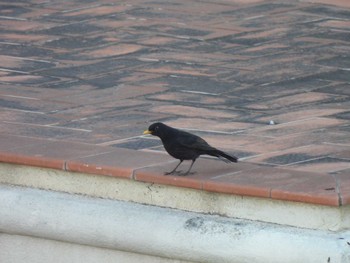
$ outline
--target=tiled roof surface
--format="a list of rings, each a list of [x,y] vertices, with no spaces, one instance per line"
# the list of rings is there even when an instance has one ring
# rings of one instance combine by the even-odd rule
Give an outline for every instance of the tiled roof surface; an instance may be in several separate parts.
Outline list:
[[[173,185],[211,191],[337,206],[350,203],[350,6],[347,0],[329,1],[194,1],[137,1],[39,1],[33,0],[21,2],[5,1],[0,2],[0,161],[129,178],[135,180]],[[164,176],[164,172],[174,167],[177,161],[166,155],[158,138],[142,136],[142,132],[154,121],[161,121],[176,127],[185,129],[203,137],[211,144],[242,159],[238,164],[229,165],[216,160],[200,158],[193,167],[195,174],[186,177]]]

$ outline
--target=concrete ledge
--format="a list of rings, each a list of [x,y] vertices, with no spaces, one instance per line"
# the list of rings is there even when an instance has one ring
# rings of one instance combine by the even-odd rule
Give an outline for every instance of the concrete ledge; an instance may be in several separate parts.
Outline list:
[[[0,233],[0,244],[1,248],[0,253],[0,262],[4,262],[21,263],[25,262],[36,263],[60,263],[67,262],[102,263],[113,263],[117,262],[130,263],[134,262],[151,263],[172,263],[189,262],[187,261],[183,261],[140,254],[112,249],[82,245],[74,243],[70,243],[59,241],[28,236]]]
[[[42,190],[7,186],[1,185],[0,190],[0,195],[3,199],[0,203],[0,232],[12,235],[30,236],[38,238],[52,240],[140,254],[144,254],[162,258],[201,262],[311,262],[349,262],[350,258],[349,244],[350,232],[334,233],[327,231],[301,229],[277,225],[196,213],[113,200],[108,200]],[[2,235],[1,242],[6,243],[7,236]],[[6,254],[2,252],[3,262],[7,262]],[[30,253],[38,254],[42,253],[39,249]],[[80,262],[81,258],[77,257],[74,262]],[[60,255],[57,255],[57,263]]]
[[[209,192],[201,190],[149,183],[114,177],[70,172],[60,170],[12,164],[0,163],[0,183],[38,188],[91,196],[146,204],[208,214],[217,214],[229,217],[260,221],[304,228],[337,231],[348,230],[350,226],[350,206],[337,207],[285,201],[237,195]]]

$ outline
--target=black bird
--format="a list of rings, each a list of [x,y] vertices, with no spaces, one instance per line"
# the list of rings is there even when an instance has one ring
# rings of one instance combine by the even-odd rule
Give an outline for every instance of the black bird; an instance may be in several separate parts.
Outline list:
[[[209,145],[205,140],[200,137],[193,134],[170,127],[162,123],[159,122],[151,124],[148,129],[143,132],[143,134],[149,134],[160,137],[166,151],[173,157],[180,160],[179,164],[171,171],[164,174],[174,174],[181,163],[185,160],[192,160],[190,167],[187,172],[182,175],[186,175],[189,174],[192,167],[197,158],[201,155],[205,154],[217,157],[222,160],[226,162],[237,162],[238,158],[234,156],[231,156]]]

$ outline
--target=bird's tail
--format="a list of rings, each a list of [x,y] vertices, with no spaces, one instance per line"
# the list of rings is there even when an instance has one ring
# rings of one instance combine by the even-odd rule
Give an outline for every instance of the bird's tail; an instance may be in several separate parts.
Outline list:
[[[218,157],[219,159],[224,161],[227,162],[237,162],[238,160],[238,158],[234,156],[229,155],[224,152],[217,149],[216,149],[212,151],[211,151],[208,153],[209,155]]]

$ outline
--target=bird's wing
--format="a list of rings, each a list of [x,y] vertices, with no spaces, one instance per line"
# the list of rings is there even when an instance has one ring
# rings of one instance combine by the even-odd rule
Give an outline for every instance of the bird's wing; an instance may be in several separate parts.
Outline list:
[[[182,147],[182,150],[186,149],[194,151],[199,155],[196,156],[203,154],[214,156],[226,162],[237,162],[238,158],[225,153],[211,146],[203,139],[202,138],[192,134],[185,132],[182,131],[177,134],[176,142]]]
[[[192,149],[203,151],[210,151],[215,149],[206,142],[205,140],[198,136],[185,132],[182,131],[178,136],[177,141],[183,146],[187,148]]]

